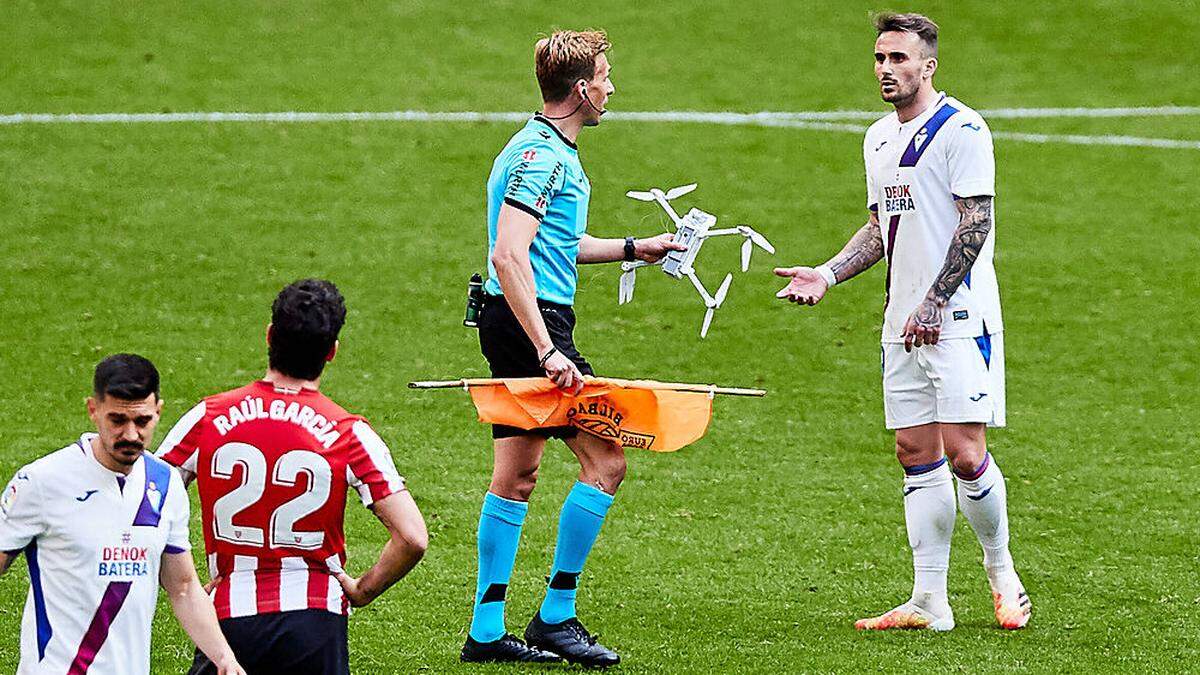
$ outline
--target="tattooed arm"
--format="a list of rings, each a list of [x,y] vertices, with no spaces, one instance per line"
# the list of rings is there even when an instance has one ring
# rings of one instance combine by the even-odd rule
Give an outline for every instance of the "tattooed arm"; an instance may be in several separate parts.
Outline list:
[[[869,220],[856,232],[839,253],[825,263],[838,283],[844,282],[869,268],[883,258],[884,249],[877,215],[872,211]],[[821,300],[829,285],[818,270],[808,267],[775,268],[776,275],[791,278],[790,284],[778,292],[776,297],[786,299],[799,304],[814,305]]]
[[[869,221],[863,225],[847,243],[843,249],[826,263],[833,273],[838,283],[845,281],[868,269],[883,258],[884,249],[878,215],[871,211]]]
[[[971,269],[990,233],[993,225],[991,195],[957,199],[955,203],[960,215],[960,221],[951,240],[945,263],[922,302],[910,316],[905,325],[904,332],[906,350],[926,344],[937,344],[942,326],[942,311]]]

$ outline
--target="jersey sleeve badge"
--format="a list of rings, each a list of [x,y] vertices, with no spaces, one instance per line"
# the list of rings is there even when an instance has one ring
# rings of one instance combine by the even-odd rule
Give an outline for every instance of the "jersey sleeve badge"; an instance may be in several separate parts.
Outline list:
[[[3,494],[0,498],[0,514],[7,518],[10,508],[15,504],[18,494],[17,479],[14,478],[5,489]]]

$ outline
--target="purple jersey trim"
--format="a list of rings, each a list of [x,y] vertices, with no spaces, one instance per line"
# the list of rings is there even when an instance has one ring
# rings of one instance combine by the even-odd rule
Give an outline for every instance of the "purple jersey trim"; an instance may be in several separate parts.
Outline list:
[[[170,482],[171,466],[162,460],[144,453],[145,480],[143,497],[132,524],[136,526],[144,526],[157,527],[161,519],[161,513],[165,503]]]
[[[893,265],[893,254],[899,223],[901,218],[901,214],[894,214],[889,218],[886,246],[886,251],[887,269],[885,283],[885,309],[890,303],[890,289]]]
[[[958,109],[947,103],[942,105],[914,136],[905,150],[899,162],[899,167],[914,167],[932,142],[937,133],[947,120],[959,111]],[[917,139],[921,139],[919,145]]]
[[[44,658],[46,648],[53,634],[53,630],[48,618],[38,559],[36,540],[29,543],[25,550],[26,559],[29,571],[30,581],[33,598],[37,636],[38,658],[39,662]]]
[[[66,675],[85,675],[107,639],[111,626],[124,603],[132,586],[132,582],[113,582],[107,587],[94,616],[82,640],[78,651]]]

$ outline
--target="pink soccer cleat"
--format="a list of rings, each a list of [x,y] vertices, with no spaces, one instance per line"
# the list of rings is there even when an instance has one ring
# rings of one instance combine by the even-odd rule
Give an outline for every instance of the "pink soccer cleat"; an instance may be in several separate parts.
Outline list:
[[[1019,581],[1006,593],[997,592],[993,587],[993,597],[996,619],[1001,627],[1008,630],[1014,630],[1024,628],[1030,620],[1032,612],[1032,602]]]
[[[920,629],[939,631],[947,631],[953,629],[955,625],[952,611],[947,611],[946,615],[939,617],[910,601],[889,611],[882,615],[875,617],[861,619],[855,622],[856,630],[887,630]]]

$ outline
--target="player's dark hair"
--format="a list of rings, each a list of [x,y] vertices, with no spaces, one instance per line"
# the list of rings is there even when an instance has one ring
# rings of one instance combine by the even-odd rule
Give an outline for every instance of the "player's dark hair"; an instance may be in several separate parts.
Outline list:
[[[153,394],[158,400],[160,389],[160,376],[155,366],[147,359],[139,355],[128,353],[119,353],[107,357],[98,363],[95,368],[93,380],[93,390],[97,399],[102,400],[111,395],[119,399],[137,401],[142,400]]]
[[[326,358],[336,342],[347,313],[343,297],[333,282],[319,279],[303,279],[290,284],[280,291],[272,306],[272,325],[268,346],[269,368],[291,377],[312,381],[321,375],[326,363]]]
[[[936,57],[938,52],[938,25],[925,16],[915,13],[888,13],[875,14],[872,18],[873,24],[878,34],[895,31],[912,33],[917,35],[927,48],[927,55]]]

